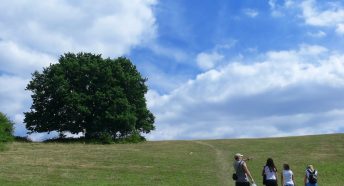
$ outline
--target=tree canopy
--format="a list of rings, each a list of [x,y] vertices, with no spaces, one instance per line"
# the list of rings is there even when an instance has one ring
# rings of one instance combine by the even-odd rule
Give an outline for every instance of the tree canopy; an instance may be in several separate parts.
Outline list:
[[[83,132],[86,138],[97,138],[104,134],[110,135],[112,139],[123,138],[134,134],[147,133],[154,129],[154,115],[147,109],[146,100],[144,96],[148,89],[145,83],[147,79],[142,77],[136,68],[129,59],[122,57],[115,59],[104,59],[99,55],[88,53],[67,53],[60,57],[58,63],[52,64],[41,72],[35,71],[32,75],[32,79],[28,84],[26,89],[32,91],[32,96],[33,102],[29,112],[24,113],[26,126],[30,133],[35,132],[49,132],[56,131],[61,133],[68,132],[75,134]]]
[[[13,140],[13,126],[14,124],[4,113],[0,112],[0,142],[7,142]]]

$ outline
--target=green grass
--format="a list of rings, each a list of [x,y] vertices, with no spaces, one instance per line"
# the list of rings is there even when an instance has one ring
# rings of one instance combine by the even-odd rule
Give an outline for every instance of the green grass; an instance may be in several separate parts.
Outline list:
[[[231,179],[233,156],[237,151],[254,158],[247,163],[258,185],[261,185],[261,170],[267,158],[272,157],[280,171],[283,163],[289,163],[294,173],[298,185],[302,185],[305,168],[307,164],[313,164],[319,172],[319,186],[344,186],[343,172],[344,168],[344,134],[335,135],[328,135],[282,138],[258,139],[216,140],[188,141],[173,141],[147,142],[136,144],[122,144],[104,145],[73,143],[34,143],[14,142],[7,145],[5,150],[0,153],[0,185],[112,185],[207,185],[211,186],[222,185],[234,185]]]

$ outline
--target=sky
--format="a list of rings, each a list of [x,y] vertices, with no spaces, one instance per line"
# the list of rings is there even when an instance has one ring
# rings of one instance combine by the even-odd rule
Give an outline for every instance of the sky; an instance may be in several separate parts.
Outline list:
[[[148,78],[147,84],[150,89],[146,95],[148,109],[156,116],[155,124],[156,130],[144,136],[149,140],[175,140],[272,137],[338,133],[344,133],[344,2],[336,0],[244,0],[240,1],[234,0],[101,0],[44,0],[2,0],[0,7],[0,111],[6,114],[15,124],[15,135],[24,136],[28,133],[23,122],[24,112],[28,112],[32,103],[30,92],[25,90],[33,72],[58,62],[60,56],[68,52],[89,52],[112,58],[123,56],[131,60],[144,77]],[[41,140],[57,134],[35,133],[28,136],[33,140]]]

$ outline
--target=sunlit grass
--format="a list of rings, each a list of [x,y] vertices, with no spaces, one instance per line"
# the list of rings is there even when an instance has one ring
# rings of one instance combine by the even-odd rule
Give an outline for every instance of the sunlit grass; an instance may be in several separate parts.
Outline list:
[[[272,156],[280,171],[283,163],[288,162],[294,171],[298,186],[302,184],[306,164],[313,164],[319,171],[319,185],[330,186],[337,186],[344,185],[342,170],[344,169],[344,134],[336,135],[329,135],[283,138],[259,139],[219,140],[189,141],[172,141],[150,142],[135,144],[123,144],[103,145],[75,143],[71,144],[53,143],[27,143],[15,142],[8,144],[5,150],[0,153],[0,185],[210,185],[234,185],[231,179],[232,165],[233,153],[240,152],[253,158],[248,165],[257,183],[261,186],[261,170],[267,158]]]

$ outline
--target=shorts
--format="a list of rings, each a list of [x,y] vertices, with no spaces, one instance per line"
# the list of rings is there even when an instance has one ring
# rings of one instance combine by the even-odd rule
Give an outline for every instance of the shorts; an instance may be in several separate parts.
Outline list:
[[[235,182],[235,186],[250,186],[250,182]]]
[[[313,184],[309,183],[307,183],[306,186],[317,186],[317,183]]]
[[[277,186],[277,180],[266,180],[266,186]]]

